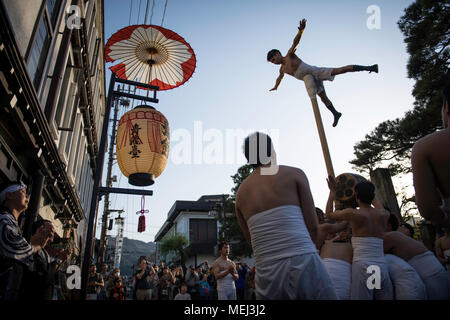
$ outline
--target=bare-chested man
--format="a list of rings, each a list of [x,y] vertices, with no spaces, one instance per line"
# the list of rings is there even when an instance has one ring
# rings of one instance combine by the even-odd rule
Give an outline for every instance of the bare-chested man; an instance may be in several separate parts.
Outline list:
[[[320,251],[320,255],[330,275],[333,284],[336,290],[339,300],[350,300],[351,276],[351,268],[353,251],[350,239],[350,227],[348,221],[343,221],[335,224],[329,223],[319,217],[318,237],[316,243],[317,247]],[[333,203],[335,198],[336,188],[336,182],[332,176],[327,180],[330,191],[326,207],[327,218],[330,212],[333,212]],[[333,237],[327,241],[326,239],[331,236]]]
[[[236,215],[244,235],[253,248],[256,269],[255,284],[256,299],[292,300],[297,299],[337,299],[336,291],[333,287],[328,272],[318,254],[315,244],[318,227],[316,212],[307,177],[303,171],[297,168],[285,166],[279,166],[275,174],[266,174],[270,167],[277,167],[275,151],[270,137],[262,133],[257,132],[246,138],[244,145],[245,156],[255,170],[241,183],[236,196]]]
[[[229,244],[225,242],[221,242],[219,246],[220,257],[213,262],[213,271],[217,281],[218,300],[236,300],[236,289],[234,281],[240,278],[236,269],[236,265],[228,257],[230,250]]]
[[[437,240],[435,244],[435,247],[436,255],[440,262],[445,265],[445,266],[450,277],[450,228],[445,228],[444,231],[445,231],[445,235]]]
[[[416,142],[412,150],[411,158],[416,202],[421,216],[430,221],[437,227],[450,227],[450,135],[449,120],[450,116],[449,97],[450,84],[443,89],[442,121],[444,129],[425,136]]]
[[[352,300],[389,300],[393,299],[393,290],[383,250],[383,237],[389,217],[389,214],[375,198],[375,188],[373,184],[367,181],[363,181],[358,183],[355,187],[356,199],[359,209],[348,208],[329,213],[328,218],[338,220],[346,220],[350,222],[352,233],[352,239],[351,239],[353,250],[352,273],[351,296]],[[375,270],[379,270],[379,287],[374,283],[375,287],[369,286],[367,282],[374,271],[372,271],[372,266],[376,266]],[[374,207],[370,206],[373,202]]]
[[[402,233],[397,231],[385,233],[384,238],[384,249],[386,253],[389,253],[399,257],[408,262],[417,272],[425,284],[427,296],[428,300],[445,300],[450,299],[450,280],[447,273],[441,264],[437,259],[432,252],[427,249],[422,243],[409,237]]]
[[[349,72],[364,71],[374,72],[378,73],[378,65],[376,64],[371,66],[349,65],[338,68],[327,68],[312,66],[305,63],[295,54],[296,49],[298,45],[303,32],[306,26],[306,21],[304,18],[300,23],[298,34],[294,38],[293,43],[286,56],[282,56],[280,51],[276,49],[270,50],[267,55],[267,60],[270,62],[278,65],[281,64],[280,70],[280,74],[276,80],[276,84],[270,91],[278,90],[277,89],[280,83],[286,73],[300,80],[303,80],[304,76],[308,74],[314,76],[317,88],[317,93],[325,105],[332,113],[334,117],[333,128],[337,125],[338,121],[342,114],[335,109],[332,103],[327,96],[323,84],[323,80],[333,81],[335,75],[337,75]]]

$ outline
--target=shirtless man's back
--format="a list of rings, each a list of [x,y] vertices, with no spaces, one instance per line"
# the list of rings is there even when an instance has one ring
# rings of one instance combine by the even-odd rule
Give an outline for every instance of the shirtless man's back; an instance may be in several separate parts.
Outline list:
[[[328,213],[329,219],[344,220],[349,221],[352,229],[352,237],[353,257],[352,272],[351,299],[366,299],[371,300],[375,297],[377,299],[389,300],[393,299],[393,290],[383,250],[383,237],[389,217],[389,212],[385,210],[375,198],[375,186],[371,183],[366,181],[358,183],[355,187],[356,198],[359,209],[349,208]],[[368,273],[368,266],[377,265],[380,271],[380,289],[369,289],[367,285]],[[376,208],[371,206],[372,202]]]
[[[280,300],[307,299],[337,299],[336,293],[328,273],[318,254],[314,243],[316,239],[318,224],[314,203],[305,173],[301,169],[285,166],[278,166],[276,162],[276,155],[270,137],[264,134],[257,132],[246,138],[244,145],[244,150],[247,160],[257,159],[256,163],[251,163],[255,170],[241,184],[236,195],[236,215],[244,235],[253,248],[256,272],[255,281],[255,291],[257,299],[276,299]],[[267,148],[269,163],[261,160],[260,148]],[[277,167],[276,171],[269,175],[267,169]],[[259,141],[268,142],[263,146],[259,146]],[[286,286],[293,278],[297,282]],[[256,145],[251,144],[256,141]]]
[[[439,227],[450,227],[450,135],[449,120],[450,116],[449,97],[449,85],[444,90],[444,98],[442,110],[442,120],[444,129],[428,135],[417,141],[414,145],[411,156],[416,202],[420,213],[424,218],[433,222],[433,224]]]
[[[272,175],[262,175],[260,167],[256,168],[251,175],[244,180],[239,189],[236,198],[240,216],[246,221],[255,214],[278,207],[288,205],[299,206],[302,210],[304,218],[312,239],[314,241],[317,234],[318,221],[315,213],[315,209],[313,200],[306,175],[301,169],[287,166],[279,166],[278,174]],[[248,232],[246,236],[250,240]],[[244,229],[244,235],[246,234]]]

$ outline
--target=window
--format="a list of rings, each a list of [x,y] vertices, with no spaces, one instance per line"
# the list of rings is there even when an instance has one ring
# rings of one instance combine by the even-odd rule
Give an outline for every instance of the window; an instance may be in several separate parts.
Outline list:
[[[54,28],[57,21],[60,6],[62,2],[63,1],[57,0],[47,0],[46,2],[48,13],[52,25]]]
[[[69,57],[63,79],[63,81],[58,99],[58,102],[54,120],[56,129],[63,126],[62,120],[63,118],[63,114],[69,106],[68,105],[72,94],[73,96],[72,85],[69,89],[69,82],[71,77],[71,73],[72,69],[69,66],[71,62]]]
[[[73,130],[68,132],[67,137],[67,141],[65,147],[65,152],[67,156],[69,156],[71,148],[73,131],[74,132],[76,130],[75,125],[75,121],[77,117],[78,106],[80,101],[80,97],[78,93],[75,98],[75,99],[72,110],[70,123],[67,125]]]
[[[76,92],[77,86],[75,83],[71,83],[69,92],[69,96],[67,100],[67,107],[62,125],[62,127],[73,130],[71,131],[62,131],[61,134],[59,149],[61,153],[64,153],[65,158],[68,159],[70,149],[70,145],[71,133],[74,129],[74,125],[77,109],[78,102],[79,98]],[[69,147],[66,145],[69,144]]]
[[[28,67],[29,73],[33,82],[35,89],[38,90],[39,86],[42,76],[45,63],[49,49],[50,41],[50,31],[43,13],[40,20],[34,41],[33,41],[28,59]]]
[[[98,55],[99,51],[100,43],[101,39],[99,38],[97,38],[95,44],[94,50],[93,53],[93,57],[91,63],[90,62],[91,69],[90,74],[91,72],[91,77],[93,77],[97,68]]]
[[[78,129],[78,131],[79,129],[77,138],[72,145],[76,147],[72,150],[74,151],[73,158],[71,158],[71,161],[74,163],[72,173],[74,179],[76,182],[76,173],[79,163],[79,157],[80,153],[79,152],[79,147],[82,141],[83,135],[82,137],[83,126],[82,124],[78,124],[81,126]],[[79,115],[80,119],[81,121],[81,115]]]
[[[217,240],[217,224],[215,219],[189,219],[190,229],[190,235],[189,239],[192,244],[203,243],[215,243]]]
[[[88,22],[87,31],[89,44],[91,41],[92,36],[95,28],[95,23],[96,9],[95,2],[92,3],[93,7],[92,12],[90,18]],[[91,46],[90,48],[92,48]]]

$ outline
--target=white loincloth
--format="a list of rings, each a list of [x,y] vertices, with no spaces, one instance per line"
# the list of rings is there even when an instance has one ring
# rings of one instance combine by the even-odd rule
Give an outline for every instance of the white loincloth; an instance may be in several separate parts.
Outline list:
[[[426,287],[427,295],[429,300],[450,300],[450,278],[448,274],[442,265],[439,261],[430,250],[422,254],[417,255],[408,261],[408,262],[417,272],[423,281]]]
[[[386,254],[385,257],[389,270],[390,277],[393,285],[394,291],[395,300],[426,300],[427,298],[426,289],[425,285],[420,277],[413,267],[401,258],[390,254]]]
[[[335,77],[331,75],[333,68],[320,67],[309,65],[302,61],[297,69],[294,74],[294,77],[301,80],[308,74],[312,75],[315,80],[317,89],[317,93],[324,91],[323,80],[333,81]]]
[[[249,218],[247,223],[251,237],[255,261],[256,274],[255,279],[255,291],[257,299],[337,299],[337,295],[332,285],[330,277],[318,254],[304,221],[303,215],[300,206],[288,205],[271,209],[254,215]]]
[[[393,300],[393,289],[389,274],[388,267],[384,256],[383,245],[383,239],[372,237],[352,237],[353,256],[352,271],[351,294],[351,300]],[[367,283],[374,284],[378,281],[373,281],[376,277],[377,273],[379,276],[379,288],[370,288]],[[376,268],[380,273],[373,272],[372,268]]]
[[[351,271],[352,265],[345,261],[337,259],[329,258],[324,258],[323,261],[328,271],[339,300],[350,300],[351,278]]]
[[[217,286],[218,300],[236,300],[236,292],[235,283],[233,278],[231,274],[227,274],[224,278],[220,279],[217,279]]]

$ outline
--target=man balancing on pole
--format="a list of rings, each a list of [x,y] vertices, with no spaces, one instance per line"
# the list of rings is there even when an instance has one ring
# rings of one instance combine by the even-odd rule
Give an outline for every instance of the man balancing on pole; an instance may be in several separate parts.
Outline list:
[[[306,25],[306,20],[304,19],[300,21],[299,32],[294,38],[293,43],[286,56],[282,56],[280,51],[276,49],[270,50],[267,55],[267,60],[277,65],[281,64],[280,70],[280,74],[277,79],[274,87],[270,91],[277,90],[278,87],[285,73],[286,73],[302,81],[305,75],[310,74],[314,77],[317,88],[317,93],[325,105],[333,114],[334,118],[333,127],[336,126],[342,114],[335,109],[332,103],[327,96],[323,84],[323,80],[333,81],[335,75],[337,75],[349,72],[364,71],[374,72],[378,73],[378,65],[376,64],[371,66],[349,65],[338,68],[330,68],[311,66],[302,61],[295,53],[301,37]]]

